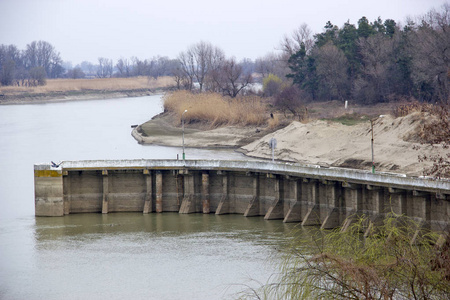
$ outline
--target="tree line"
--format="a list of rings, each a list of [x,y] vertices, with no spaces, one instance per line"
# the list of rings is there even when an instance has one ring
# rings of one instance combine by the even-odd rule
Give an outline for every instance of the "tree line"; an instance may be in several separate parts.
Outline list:
[[[425,101],[448,103],[450,92],[450,5],[445,4],[440,11],[432,10],[415,21],[409,19],[402,29],[394,20],[388,19],[383,21],[379,18],[371,23],[364,17],[359,19],[357,25],[346,22],[341,28],[328,22],[325,26],[324,32],[313,36],[306,25],[301,26],[291,37],[286,37],[282,44],[285,60],[289,69],[287,76],[309,98],[313,100],[352,99],[362,103],[371,103],[391,101],[413,98]]]
[[[47,78],[59,78],[64,72],[60,55],[51,44],[45,41],[34,41],[26,46],[26,50],[20,50],[14,45],[0,45],[0,85],[16,85],[29,86],[44,85]]]
[[[222,49],[207,42],[202,41],[192,45],[173,59],[158,56],[150,59],[121,58],[114,64],[112,59],[100,57],[96,65],[85,61],[73,68],[61,60],[60,55],[50,43],[43,41],[31,42],[23,51],[12,45],[0,45],[0,85],[30,85],[45,84],[45,78],[93,78],[147,76],[152,79],[161,76],[173,76],[178,89],[219,92],[232,98],[245,91],[247,86],[255,81],[264,82],[264,96],[276,97],[287,106],[290,101],[283,98],[282,91],[292,99],[316,100],[352,100],[362,103],[371,103],[417,99],[421,101],[448,103],[450,93],[450,4],[445,4],[438,10],[432,10],[415,20],[409,19],[403,28],[392,19],[370,21],[364,16],[355,25],[348,21],[340,27],[327,21],[323,33],[313,34],[308,25],[303,24],[289,36],[285,36],[280,44],[280,53],[270,53],[253,61],[249,59],[238,61],[233,57],[227,57]]]

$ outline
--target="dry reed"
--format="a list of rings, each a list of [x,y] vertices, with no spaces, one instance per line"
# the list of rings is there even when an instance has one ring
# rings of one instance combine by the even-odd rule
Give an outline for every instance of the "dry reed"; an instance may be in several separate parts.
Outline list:
[[[278,127],[280,123],[279,116],[276,114],[274,114],[272,119],[271,117],[268,122],[268,128],[273,129],[277,128]]]
[[[112,91],[161,88],[169,87],[174,85],[174,81],[172,77],[160,77],[157,79],[149,79],[148,77],[140,76],[142,77],[118,78],[106,78],[84,79],[48,79],[46,85],[34,87],[18,86],[0,86],[0,92],[4,94],[27,93],[46,93],[57,92],[80,91],[87,90]]]
[[[225,125],[261,125],[266,123],[267,119],[265,106],[258,97],[252,96],[231,99],[223,97],[219,94],[213,93],[194,94],[187,91],[178,91],[166,95],[164,98],[164,110],[173,112],[179,116],[178,122],[181,122],[181,116],[184,111],[188,110],[185,116],[186,123],[200,122],[207,123],[214,127]]]

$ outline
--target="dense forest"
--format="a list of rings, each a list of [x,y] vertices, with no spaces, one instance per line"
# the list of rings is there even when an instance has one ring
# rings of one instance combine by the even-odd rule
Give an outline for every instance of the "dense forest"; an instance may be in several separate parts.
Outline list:
[[[213,91],[232,97],[247,91],[246,86],[257,81],[264,83],[264,96],[277,96],[284,92],[309,101],[332,100],[352,100],[366,104],[417,99],[428,102],[449,103],[450,89],[450,5],[445,4],[438,10],[432,10],[414,20],[410,19],[402,26],[391,19],[370,21],[364,16],[355,24],[347,22],[340,27],[327,22],[322,33],[313,34],[308,25],[303,24],[289,36],[285,36],[279,46],[280,50],[255,60],[245,59],[239,62],[233,57],[226,57],[221,49],[207,42],[198,42],[179,54],[178,58],[158,57],[142,60],[136,57],[118,59],[116,63],[111,59],[101,57],[95,65],[86,61],[74,67],[61,59],[60,55],[50,43],[43,41],[34,41],[21,50],[13,45],[0,45],[0,85],[21,85],[32,86],[45,84],[47,78],[74,78],[147,76],[154,78],[161,76],[173,76],[178,89]]]

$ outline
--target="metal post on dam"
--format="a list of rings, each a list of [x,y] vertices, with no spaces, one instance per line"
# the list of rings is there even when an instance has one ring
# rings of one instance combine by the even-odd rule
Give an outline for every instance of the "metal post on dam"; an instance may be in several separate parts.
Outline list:
[[[266,219],[278,219],[284,222],[299,222],[304,225],[316,225],[325,228],[333,228],[347,224],[356,216],[365,214],[374,223],[390,212],[411,217],[432,230],[450,231],[450,181],[388,173],[375,173],[361,170],[303,165],[291,163],[276,163],[261,161],[193,160],[141,160],[64,161],[57,167],[47,164],[36,164],[34,168],[35,190],[35,216],[61,216],[77,213],[101,213],[124,212],[160,213],[167,212],[217,214],[241,214],[247,217],[262,216]]]

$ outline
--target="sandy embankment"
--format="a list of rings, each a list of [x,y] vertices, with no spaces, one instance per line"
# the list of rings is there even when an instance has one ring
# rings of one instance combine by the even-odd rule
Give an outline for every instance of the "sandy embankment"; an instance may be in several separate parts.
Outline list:
[[[327,166],[337,166],[371,170],[371,129],[370,122],[361,123],[357,125],[348,126],[333,122],[317,120],[306,124],[294,121],[286,127],[274,132],[260,136],[263,132],[256,133],[256,128],[248,128],[226,127],[210,130],[203,130],[186,128],[185,137],[185,146],[190,147],[233,147],[249,156],[267,159],[271,159],[271,150],[269,146],[269,141],[272,137],[277,139],[277,147],[275,151],[275,159],[280,160]],[[431,164],[418,161],[418,154],[444,154],[448,152],[440,147],[423,146],[418,143],[417,135],[426,120],[418,112],[404,117],[395,119],[391,116],[387,115],[377,119],[374,123],[374,150],[376,170],[380,171],[400,173],[411,175],[422,175],[423,169]],[[181,128],[175,127],[168,123],[162,118],[142,124],[149,136],[143,137],[136,129],[132,134],[140,143],[174,146],[180,146],[181,140]],[[414,146],[420,146],[421,150],[413,150]]]
[[[263,137],[267,132],[255,126],[240,127],[236,126],[230,126],[210,129],[200,126],[194,126],[190,125],[185,127],[185,146],[192,148],[237,148],[245,145],[255,140]],[[148,122],[140,125],[132,131],[132,135],[139,143],[179,147],[182,143],[182,127],[173,125],[176,117],[167,114],[157,116]]]
[[[336,166],[365,169],[371,170],[371,140],[372,136],[370,123],[368,122],[352,126],[346,126],[339,123],[320,121],[316,121],[306,124],[293,121],[289,126],[241,148],[246,155],[265,158],[270,158],[271,154],[268,142],[273,137],[277,139],[277,148],[275,152],[276,159],[329,166]],[[377,119],[374,123],[374,158],[376,170],[414,175],[422,175],[423,167],[429,167],[430,163],[418,162],[418,155],[431,155],[448,153],[441,147],[434,147],[422,145],[418,142],[418,133],[425,121],[418,112],[404,117],[395,119],[388,115]],[[413,146],[418,146],[421,150],[415,150]]]

